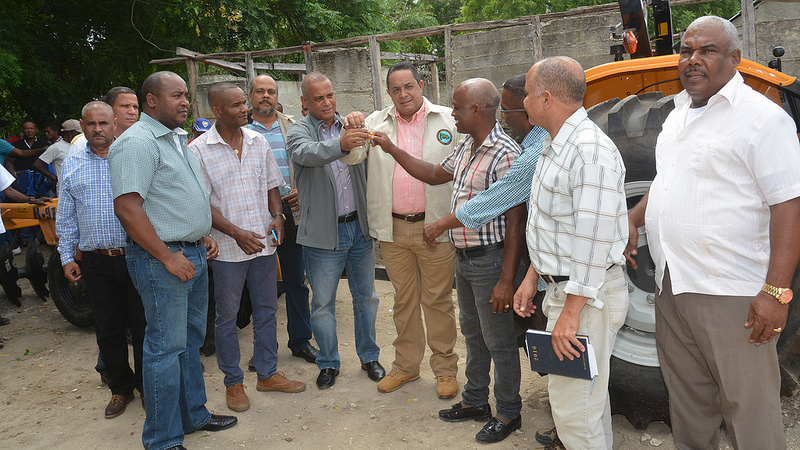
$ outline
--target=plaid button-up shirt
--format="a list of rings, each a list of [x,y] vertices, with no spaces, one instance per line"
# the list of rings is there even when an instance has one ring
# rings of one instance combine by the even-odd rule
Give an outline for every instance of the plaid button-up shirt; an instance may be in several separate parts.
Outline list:
[[[451,201],[451,213],[455,211],[468,200],[482,192],[506,173],[521,153],[519,145],[505,133],[498,122],[477,150],[471,155],[471,149],[475,139],[468,134],[457,144],[452,153],[442,161],[441,166],[449,173],[453,173],[453,193]],[[476,230],[463,227],[449,230],[450,241],[458,248],[463,248],[493,244],[504,240],[507,219],[503,213]]]
[[[215,124],[209,131],[191,142],[189,147],[200,160],[205,183],[209,193],[211,206],[218,210],[228,221],[241,228],[265,236],[261,241],[266,246],[260,253],[248,255],[241,249],[233,238],[215,229],[211,230],[211,236],[218,242],[219,252],[217,260],[225,262],[239,262],[274,253],[276,248],[271,246],[272,238],[268,232],[269,224],[273,219],[268,206],[268,191],[284,183],[276,160],[266,140],[260,133],[242,127],[243,141],[240,160],[234,151],[221,137],[217,131]]]
[[[564,292],[595,299],[604,282],[606,271],[612,264],[624,264],[623,252],[628,239],[627,205],[624,189],[625,169],[621,156],[613,142],[589,119],[585,110],[581,108],[566,120],[555,138],[546,141],[533,178],[530,197],[530,207],[526,237],[532,265],[539,274],[571,277]]]

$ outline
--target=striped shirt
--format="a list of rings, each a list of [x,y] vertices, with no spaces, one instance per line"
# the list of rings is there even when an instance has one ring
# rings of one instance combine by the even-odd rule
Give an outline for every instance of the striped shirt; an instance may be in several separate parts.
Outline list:
[[[504,176],[486,190],[469,200],[456,210],[455,215],[466,228],[477,229],[516,205],[529,201],[531,184],[538,160],[543,148],[543,144],[548,135],[546,131],[535,125],[522,141],[522,153]]]
[[[126,247],[126,234],[114,211],[110,172],[108,158],[101,158],[91,151],[88,145],[84,145],[82,149],[78,149],[64,160],[59,180],[60,190],[59,200],[56,216],[56,233],[59,238],[58,248],[62,265],[73,261],[78,246],[82,251]]]
[[[500,124],[496,122],[493,129],[472,155],[471,150],[474,140],[471,135],[467,135],[457,144],[452,153],[441,162],[443,169],[453,175],[453,194],[451,200],[451,212],[455,212],[464,203],[487,189],[507,172],[521,152],[519,145],[504,132]],[[504,214],[496,217],[480,228],[475,230],[464,227],[449,230],[449,238],[456,248],[463,248],[488,245],[503,241],[507,221]]]
[[[268,191],[283,184],[283,180],[278,169],[276,161],[265,138],[255,131],[242,128],[243,138],[240,160],[233,149],[221,138],[214,123],[210,130],[192,142],[190,148],[201,162],[204,181],[209,193],[211,205],[226,219],[239,228],[257,233],[266,237],[260,240],[265,246],[258,254],[247,255],[232,237],[213,228],[211,232],[212,237],[218,243],[219,253],[218,260],[225,262],[242,262],[261,256],[272,255],[277,248],[271,246],[272,237],[268,230],[273,217],[269,210]]]
[[[628,239],[628,226],[626,198],[624,189],[625,169],[621,156],[613,142],[589,119],[584,109],[580,108],[565,121],[555,138],[546,141],[533,178],[530,197],[530,206],[526,236],[532,265],[538,274],[571,277],[565,288],[566,293],[595,299],[605,280],[606,269],[612,265],[624,263],[623,251]]]
[[[259,122],[254,120],[252,123],[248,124],[247,128],[256,131],[266,138],[270,148],[279,168],[285,184],[291,186],[291,174],[289,165],[290,163],[284,137],[277,119],[268,129]]]

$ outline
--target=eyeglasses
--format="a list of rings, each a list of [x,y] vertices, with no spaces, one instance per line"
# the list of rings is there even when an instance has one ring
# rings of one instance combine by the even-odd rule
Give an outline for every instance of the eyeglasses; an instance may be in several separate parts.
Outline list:
[[[514,112],[526,112],[526,110],[524,109],[502,109],[501,107],[500,112],[502,114],[506,114]]]

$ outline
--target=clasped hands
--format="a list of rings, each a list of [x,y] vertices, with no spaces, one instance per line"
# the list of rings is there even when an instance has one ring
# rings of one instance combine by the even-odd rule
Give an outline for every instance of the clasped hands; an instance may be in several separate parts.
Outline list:
[[[344,129],[346,130],[340,137],[340,144],[343,151],[349,151],[357,147],[365,145],[369,142],[380,147],[386,152],[391,154],[396,147],[394,145],[385,133],[378,131],[370,131],[365,128],[366,124],[364,115],[361,112],[355,111],[344,117]]]

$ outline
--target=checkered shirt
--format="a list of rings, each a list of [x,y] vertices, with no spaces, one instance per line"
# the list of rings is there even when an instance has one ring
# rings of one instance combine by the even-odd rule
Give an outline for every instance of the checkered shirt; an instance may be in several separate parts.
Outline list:
[[[274,253],[276,248],[271,246],[272,238],[268,231],[269,225],[273,218],[268,206],[268,191],[285,183],[266,138],[256,131],[242,128],[243,140],[240,160],[232,149],[219,135],[215,123],[209,131],[191,142],[189,147],[201,162],[204,181],[209,193],[211,206],[218,210],[222,216],[238,227],[265,236],[261,241],[265,246],[260,253],[248,255],[241,249],[233,238],[213,228],[210,235],[218,242],[219,252],[217,260],[225,262],[239,262]]]
[[[589,119],[584,109],[580,108],[565,121],[555,138],[546,141],[533,178],[530,199],[530,207],[526,237],[532,265],[539,274],[569,276],[570,280],[565,288],[567,293],[595,299],[604,282],[606,271],[612,264],[624,264],[623,252],[628,238],[628,226],[626,198],[624,189],[625,169],[621,156],[613,142]]]
[[[505,134],[500,124],[496,122],[494,127],[475,153],[470,155],[474,140],[471,135],[467,135],[457,144],[452,153],[443,160],[441,165],[445,171],[453,174],[453,194],[451,200],[451,213],[455,211],[468,200],[482,192],[506,173],[521,153],[521,149],[515,141]],[[503,213],[476,230],[463,227],[449,230],[449,238],[456,248],[464,248],[488,245],[503,241],[507,220]]]

